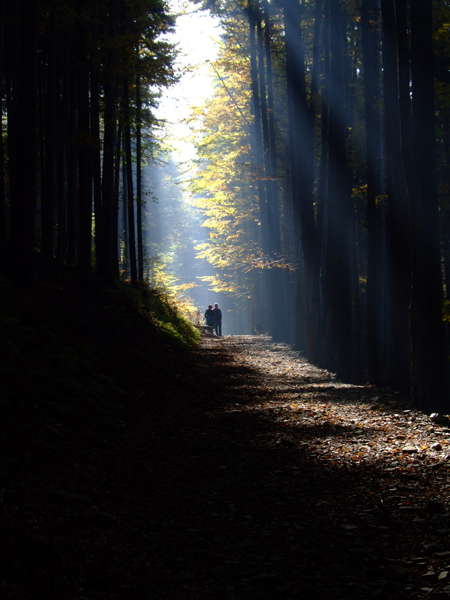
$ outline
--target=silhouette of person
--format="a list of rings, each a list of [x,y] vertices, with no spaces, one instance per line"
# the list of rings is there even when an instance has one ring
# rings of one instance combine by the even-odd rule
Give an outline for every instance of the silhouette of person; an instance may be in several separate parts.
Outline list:
[[[218,303],[215,303],[213,311],[214,315],[214,328],[216,335],[221,336],[222,336],[222,312],[220,308],[219,307]]]
[[[214,311],[211,304],[210,304],[204,314],[206,321],[206,325],[209,326],[213,326],[214,324],[214,315],[215,317]]]

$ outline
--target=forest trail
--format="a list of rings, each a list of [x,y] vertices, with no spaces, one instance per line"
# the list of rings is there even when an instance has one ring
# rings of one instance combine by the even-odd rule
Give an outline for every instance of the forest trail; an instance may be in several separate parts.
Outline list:
[[[47,471],[21,479],[9,470],[10,485],[2,493],[2,508],[8,524],[8,535],[0,543],[3,560],[2,598],[76,600],[301,600],[446,598],[450,597],[449,427],[433,424],[428,416],[407,409],[396,398],[367,387],[342,384],[331,373],[313,367],[288,347],[263,336],[226,336],[222,338],[204,338],[187,366],[174,364],[172,382],[158,390],[144,389],[138,410],[119,427],[101,432],[86,427],[70,443],[65,465],[48,464]]]

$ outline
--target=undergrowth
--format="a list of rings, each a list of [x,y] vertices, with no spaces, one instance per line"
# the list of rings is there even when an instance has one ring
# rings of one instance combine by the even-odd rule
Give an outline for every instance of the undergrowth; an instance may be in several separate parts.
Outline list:
[[[182,315],[175,301],[167,294],[143,286],[137,287],[124,283],[106,287],[97,282],[90,290],[84,291],[69,278],[59,276],[26,287],[0,280],[0,418],[6,425],[5,416],[12,427],[12,420],[19,422],[27,414],[27,421],[35,412],[38,419],[44,414],[58,420],[64,415],[72,421],[79,415],[78,419],[106,418],[110,411],[116,412],[125,405],[130,406],[149,389],[158,393],[169,385],[175,366],[180,364],[199,340],[198,330]]]
[[[200,339],[200,332],[182,313],[181,307],[178,306],[175,299],[162,289],[153,289],[146,285],[133,286],[126,283],[121,283],[120,286],[123,291],[131,297],[140,311],[145,315],[149,316],[158,329],[165,334],[175,343],[184,348],[190,348],[196,345]]]

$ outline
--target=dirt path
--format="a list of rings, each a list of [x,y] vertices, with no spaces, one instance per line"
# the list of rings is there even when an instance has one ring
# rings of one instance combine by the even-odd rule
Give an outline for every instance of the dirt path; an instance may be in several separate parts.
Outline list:
[[[48,557],[43,565],[30,567],[36,583],[17,593],[8,586],[6,598],[161,600],[263,600],[450,598],[449,427],[433,424],[428,416],[407,409],[395,398],[369,388],[341,384],[330,374],[313,367],[286,346],[274,344],[263,336],[206,337],[189,365],[174,366],[173,383],[158,390],[146,390],[134,423],[127,423],[121,434],[86,432],[86,448],[79,447],[66,469],[30,490],[20,509],[22,521],[28,518],[46,539]],[[34,554],[43,555],[41,540]]]
[[[449,488],[448,447],[450,429],[434,426],[427,416],[406,409],[393,398],[365,387],[357,387],[337,382],[332,375],[311,366],[285,345],[272,344],[268,338],[252,336],[233,336],[221,340],[206,338],[195,356],[199,373],[186,385],[187,403],[177,412],[177,426],[172,420],[161,444],[159,466],[167,460],[159,510],[169,519],[159,524],[154,543],[160,557],[160,572],[168,572],[158,591],[153,589],[154,598],[208,598],[234,600],[322,598],[326,599],[401,598],[448,597],[447,567],[450,563],[450,525],[447,502]]]

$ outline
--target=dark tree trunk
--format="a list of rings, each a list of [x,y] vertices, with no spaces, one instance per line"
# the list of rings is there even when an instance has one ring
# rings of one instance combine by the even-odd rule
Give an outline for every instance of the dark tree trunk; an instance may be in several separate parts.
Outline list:
[[[91,127],[92,149],[92,169],[93,191],[93,197],[95,224],[95,251],[96,267],[98,272],[99,256],[99,244],[101,248],[101,233],[97,238],[97,224],[101,225],[97,219],[97,214],[101,214],[102,210],[102,192],[101,169],[101,144],[100,121],[100,76],[98,64],[94,64],[91,70],[91,79],[90,83],[91,95]],[[98,47],[98,28],[97,24],[98,18],[98,1],[95,0],[93,12],[94,12],[93,29],[93,38],[94,46]]]
[[[107,55],[106,66],[104,70],[103,86],[105,99],[104,110],[104,134],[103,157],[102,190],[102,202],[101,211],[96,216],[96,225],[99,231],[99,246],[98,250],[99,270],[101,276],[107,280],[112,280],[118,276],[118,252],[117,247],[118,227],[117,223],[118,215],[118,192],[115,182],[115,172],[117,176],[120,171],[118,165],[115,170],[116,132],[117,112],[116,108],[117,88],[114,74],[116,62],[116,54],[115,43],[117,28],[117,0],[109,0],[109,17],[108,28],[110,43]]]
[[[139,75],[136,78],[136,189],[137,229],[138,266],[138,280],[143,283],[144,279],[144,258],[143,239],[142,206],[142,151],[141,128],[142,113],[141,90],[141,83]]]
[[[11,231],[5,251],[3,267],[5,274],[23,280],[28,280],[33,272],[33,254],[35,242],[35,224],[36,202],[38,191],[38,135],[39,127],[38,104],[38,63],[39,41],[39,0],[29,0],[29,2],[22,2],[20,6],[20,50],[16,109],[14,116],[16,120],[15,131],[17,142],[14,149],[18,152],[13,160],[13,170],[10,177],[14,180],[14,194],[11,198]]]
[[[300,349],[308,351],[308,329],[307,325],[312,295],[312,285],[316,231],[313,208],[314,157],[314,128],[307,102],[305,72],[303,38],[301,19],[301,6],[294,0],[285,0],[283,4],[285,36],[286,73],[287,80],[290,166],[295,238],[295,246],[298,260],[303,259],[303,268],[297,272],[303,274],[302,280],[303,290],[297,285],[297,303],[304,304],[306,312],[304,322],[296,324],[296,346]],[[303,295],[303,301],[298,297],[299,292]]]
[[[129,246],[128,241],[129,235],[128,220],[129,222],[128,213],[128,186],[127,165],[125,156],[123,156],[121,168],[122,172],[122,217],[123,223],[122,225],[121,248],[122,276],[127,280],[130,276]]]
[[[9,187],[10,210],[7,216],[6,229],[6,237],[10,236],[11,224],[11,206],[15,201],[17,194],[15,173],[18,171],[17,162],[19,158],[18,153],[18,137],[17,133],[18,121],[17,114],[18,108],[17,104],[18,90],[18,75],[20,71],[20,2],[4,2],[5,8],[5,31],[4,29],[5,43],[4,68],[3,73],[5,80],[6,111],[7,115],[6,140],[6,154],[8,157],[7,171],[9,175]],[[5,266],[3,263],[2,267],[4,270]],[[6,244],[3,250],[6,251]]]
[[[398,53],[395,6],[393,0],[381,0],[383,23],[383,71],[386,149],[388,258],[389,274],[389,338],[390,346],[389,359],[390,371],[387,375],[386,383],[405,394],[409,394],[410,386],[410,351],[409,328],[409,311],[411,280],[411,251],[409,207],[402,158],[399,96]]]
[[[380,33],[379,0],[368,0],[362,3],[361,15],[362,19],[362,42],[364,61],[364,88],[367,176],[367,224],[368,246],[367,299],[367,370],[369,384],[382,385],[383,362],[386,350],[383,338],[385,309],[384,300],[385,279],[383,270],[385,251],[385,227],[384,204],[381,199],[383,192],[382,167],[382,139],[380,107],[380,90],[379,79],[381,70],[380,57]]]
[[[127,183],[126,181],[128,220],[128,239],[127,237],[130,265],[130,270],[131,282],[135,284],[138,280],[137,273],[135,221],[132,164],[131,139],[131,130],[129,88],[128,78],[126,76],[123,81],[123,95],[124,117],[124,145]]]
[[[434,86],[433,81],[433,47],[432,2],[411,2],[412,61],[412,97],[413,135],[412,146],[414,154],[413,161],[413,170],[417,177],[417,192],[412,199],[416,201],[412,208],[412,289],[411,312],[411,349],[412,355],[411,372],[412,376],[411,397],[413,404],[424,410],[439,406],[441,410],[447,408],[444,396],[444,333],[442,321],[442,291],[441,258],[439,243],[438,211],[436,173]]]
[[[68,75],[67,106],[68,151],[66,156],[67,184],[68,191],[67,200],[67,218],[68,222],[67,231],[68,238],[67,243],[68,244],[66,261],[70,266],[74,266],[78,260],[79,252],[79,213],[78,208],[79,204],[78,197],[78,153],[76,144],[72,141],[77,138],[77,115],[76,111],[77,103],[77,82],[75,77]]]
[[[267,113],[269,146],[268,151],[267,173],[268,185],[271,190],[271,197],[270,214],[273,221],[273,248],[276,253],[281,253],[280,221],[278,191],[277,174],[277,155],[275,125],[275,113],[272,66],[271,47],[271,25],[268,1],[264,0],[264,21],[265,25],[264,36],[264,42],[267,78]],[[261,55],[261,61],[263,60]]]
[[[56,104],[57,120],[56,134],[57,142],[56,164],[57,192],[57,215],[56,260],[58,265],[63,265],[67,258],[68,234],[68,203],[71,190],[69,186],[69,172],[67,166],[67,157],[71,147],[69,127],[70,119],[70,110],[68,88],[68,73],[64,65],[58,65],[58,79],[59,83],[57,100]],[[64,48],[61,48],[61,52],[67,53],[69,45],[68,40],[64,39]]]
[[[272,55],[271,49],[272,37],[272,27],[269,2],[264,0],[263,5],[265,27],[264,32],[264,42],[267,79],[267,96],[269,143],[267,170],[268,185],[271,189],[271,199],[270,214],[274,224],[273,229],[273,250],[276,257],[283,253],[282,240],[280,206],[280,196],[281,190],[278,178],[278,158],[275,122],[275,110]],[[291,319],[289,315],[293,300],[290,293],[289,276],[285,270],[277,268],[273,270],[272,285],[276,295],[273,301],[279,309],[275,316],[275,326],[280,340],[293,342],[293,335]]]
[[[119,262],[120,258],[119,253],[119,229],[120,181],[121,145],[122,147],[122,125],[119,120],[115,146],[116,150],[114,182],[113,197],[111,201],[113,213],[113,230],[114,234],[112,250],[113,263],[115,266],[115,273],[118,278],[120,273],[119,266]]]
[[[78,62],[77,67],[77,113],[78,117],[77,130],[78,164],[78,196],[79,218],[79,254],[78,265],[80,280],[83,285],[89,285],[91,273],[92,247],[92,144],[89,119],[90,110],[89,95],[89,70],[87,60],[86,31],[83,16],[84,0],[80,0],[79,7],[77,37]]]
[[[52,264],[54,259],[54,238],[56,186],[56,112],[57,90],[56,68],[57,50],[57,35],[55,17],[55,0],[51,1],[49,9],[50,28],[47,47],[48,63],[42,85],[45,91],[42,98],[44,122],[44,162],[41,199],[41,257],[44,264]]]
[[[327,215],[327,207],[326,203],[328,163],[328,136],[329,116],[326,95],[323,94],[320,110],[320,138],[321,156],[318,175],[318,184],[316,192],[317,204],[317,219],[313,271],[311,301],[308,323],[308,359],[315,364],[320,364],[322,359],[323,297],[322,288],[325,278],[326,268],[325,270]],[[323,10],[324,2],[320,0],[316,3],[316,13],[314,31],[314,58],[312,78],[312,97],[317,109],[319,85],[322,75],[326,85],[329,78],[329,27],[324,32],[323,21]],[[323,67],[321,67],[321,56],[322,50],[324,56]]]
[[[270,262],[279,260],[281,252],[280,220],[278,196],[277,176],[277,163],[274,116],[272,69],[270,49],[270,19],[266,2],[264,13],[265,28],[263,37],[261,17],[258,12],[256,17],[257,33],[259,94],[261,105],[261,115],[263,139],[263,165],[264,183],[267,201],[269,258]],[[285,341],[287,336],[287,323],[288,307],[284,306],[283,283],[283,272],[275,266],[270,269],[267,277],[273,309],[271,313],[271,332],[274,340]]]
[[[6,201],[5,178],[4,144],[3,139],[3,99],[4,95],[5,53],[5,0],[0,3],[0,67],[3,73],[0,79],[0,97],[1,101],[0,108],[0,188],[0,256],[2,256],[5,248],[7,236],[7,222]]]
[[[319,360],[319,353],[321,329],[321,319],[322,305],[320,289],[321,283],[320,273],[322,258],[322,241],[324,218],[324,194],[323,187],[326,181],[327,161],[326,137],[323,132],[327,130],[327,112],[326,107],[322,106],[322,158],[320,165],[319,182],[316,192],[317,213],[316,222],[316,234],[314,242],[314,253],[311,284],[311,298],[307,325],[308,329],[308,357],[310,361],[317,364]],[[327,57],[328,53],[323,44],[323,0],[317,0],[314,24],[313,57],[313,64],[311,82],[311,94],[312,104],[311,109],[313,116],[313,131],[316,132],[316,124],[320,109],[318,101],[320,82],[323,71],[321,67],[321,52]]]
[[[324,331],[329,367],[335,367],[338,377],[348,381],[353,377],[351,281],[350,273],[351,265],[348,233],[350,229],[350,198],[347,186],[346,135],[345,122],[342,117],[346,107],[344,50],[345,26],[341,0],[331,0],[329,8],[330,38],[329,126],[328,136],[329,156],[328,195],[329,202],[328,211],[328,227],[326,277],[324,291],[324,314],[325,324]]]
[[[263,182],[263,141],[261,127],[261,109],[258,85],[257,50],[256,35],[256,20],[252,8],[248,8],[248,12],[251,72],[252,110],[254,121],[252,150],[255,162],[256,180],[256,184],[258,188],[258,193],[262,235],[262,241],[263,249],[267,251],[268,229],[268,223],[267,204],[265,186]]]
[[[255,184],[257,187],[259,208],[261,224],[261,243],[264,255],[269,256],[271,248],[269,242],[269,220],[266,191],[264,176],[263,143],[261,105],[259,89],[258,68],[257,47],[256,30],[257,26],[254,8],[251,4],[247,11],[249,27],[250,69],[252,100],[251,99],[252,112],[254,119],[254,126],[251,133],[252,152],[255,164]],[[271,334],[272,332],[272,325],[273,311],[271,291],[267,270],[263,274],[267,309],[265,321]]]

